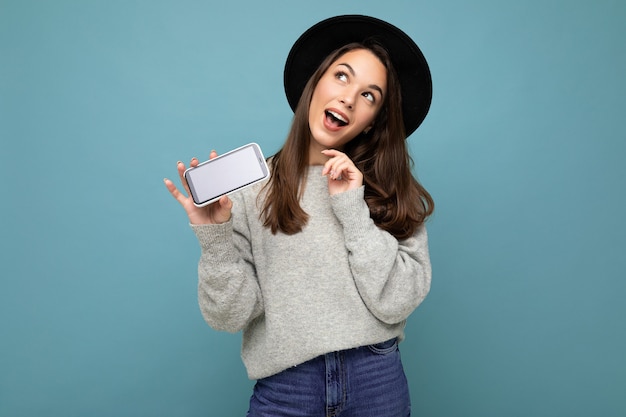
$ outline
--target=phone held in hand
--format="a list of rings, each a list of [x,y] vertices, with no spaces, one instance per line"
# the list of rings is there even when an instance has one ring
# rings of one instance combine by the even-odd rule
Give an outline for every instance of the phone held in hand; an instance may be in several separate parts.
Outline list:
[[[188,168],[184,173],[194,204],[198,207],[202,207],[216,201],[221,197],[239,190],[266,179],[269,175],[269,170],[259,145],[255,143],[250,143],[204,162],[194,167]]]

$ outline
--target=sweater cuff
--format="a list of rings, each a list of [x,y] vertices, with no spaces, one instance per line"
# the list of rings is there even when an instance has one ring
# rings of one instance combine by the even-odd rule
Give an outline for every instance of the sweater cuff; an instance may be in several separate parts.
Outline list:
[[[232,240],[233,228],[232,218],[228,221],[221,224],[205,224],[197,225],[189,223],[197,238],[202,249],[208,249],[217,245],[221,245]]]
[[[331,196],[331,203],[334,213],[342,225],[346,234],[359,233],[364,229],[368,227],[372,221],[370,217],[369,208],[364,199],[364,186]]]

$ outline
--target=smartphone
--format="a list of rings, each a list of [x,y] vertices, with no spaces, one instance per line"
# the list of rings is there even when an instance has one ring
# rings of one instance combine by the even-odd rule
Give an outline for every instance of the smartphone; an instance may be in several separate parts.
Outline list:
[[[194,167],[188,168],[184,173],[194,204],[198,207],[202,207],[216,201],[221,197],[239,190],[266,179],[269,175],[268,167],[259,145],[254,142],[243,146],[204,162]]]

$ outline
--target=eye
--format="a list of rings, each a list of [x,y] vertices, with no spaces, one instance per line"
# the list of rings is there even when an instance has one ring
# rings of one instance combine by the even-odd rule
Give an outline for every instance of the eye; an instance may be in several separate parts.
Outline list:
[[[361,95],[364,97],[368,100],[373,103],[377,101],[376,100],[375,95],[370,92],[365,92]]]
[[[341,81],[346,82],[348,81],[348,76],[345,72],[341,71],[337,71],[335,74],[335,78],[336,78]]]

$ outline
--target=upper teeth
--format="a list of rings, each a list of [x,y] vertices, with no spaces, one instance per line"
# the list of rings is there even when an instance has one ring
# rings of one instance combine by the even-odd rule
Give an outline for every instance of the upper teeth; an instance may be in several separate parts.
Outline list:
[[[346,120],[339,114],[333,111],[329,110],[328,113],[329,113],[334,117],[339,120],[345,123],[347,123],[347,120]]]

